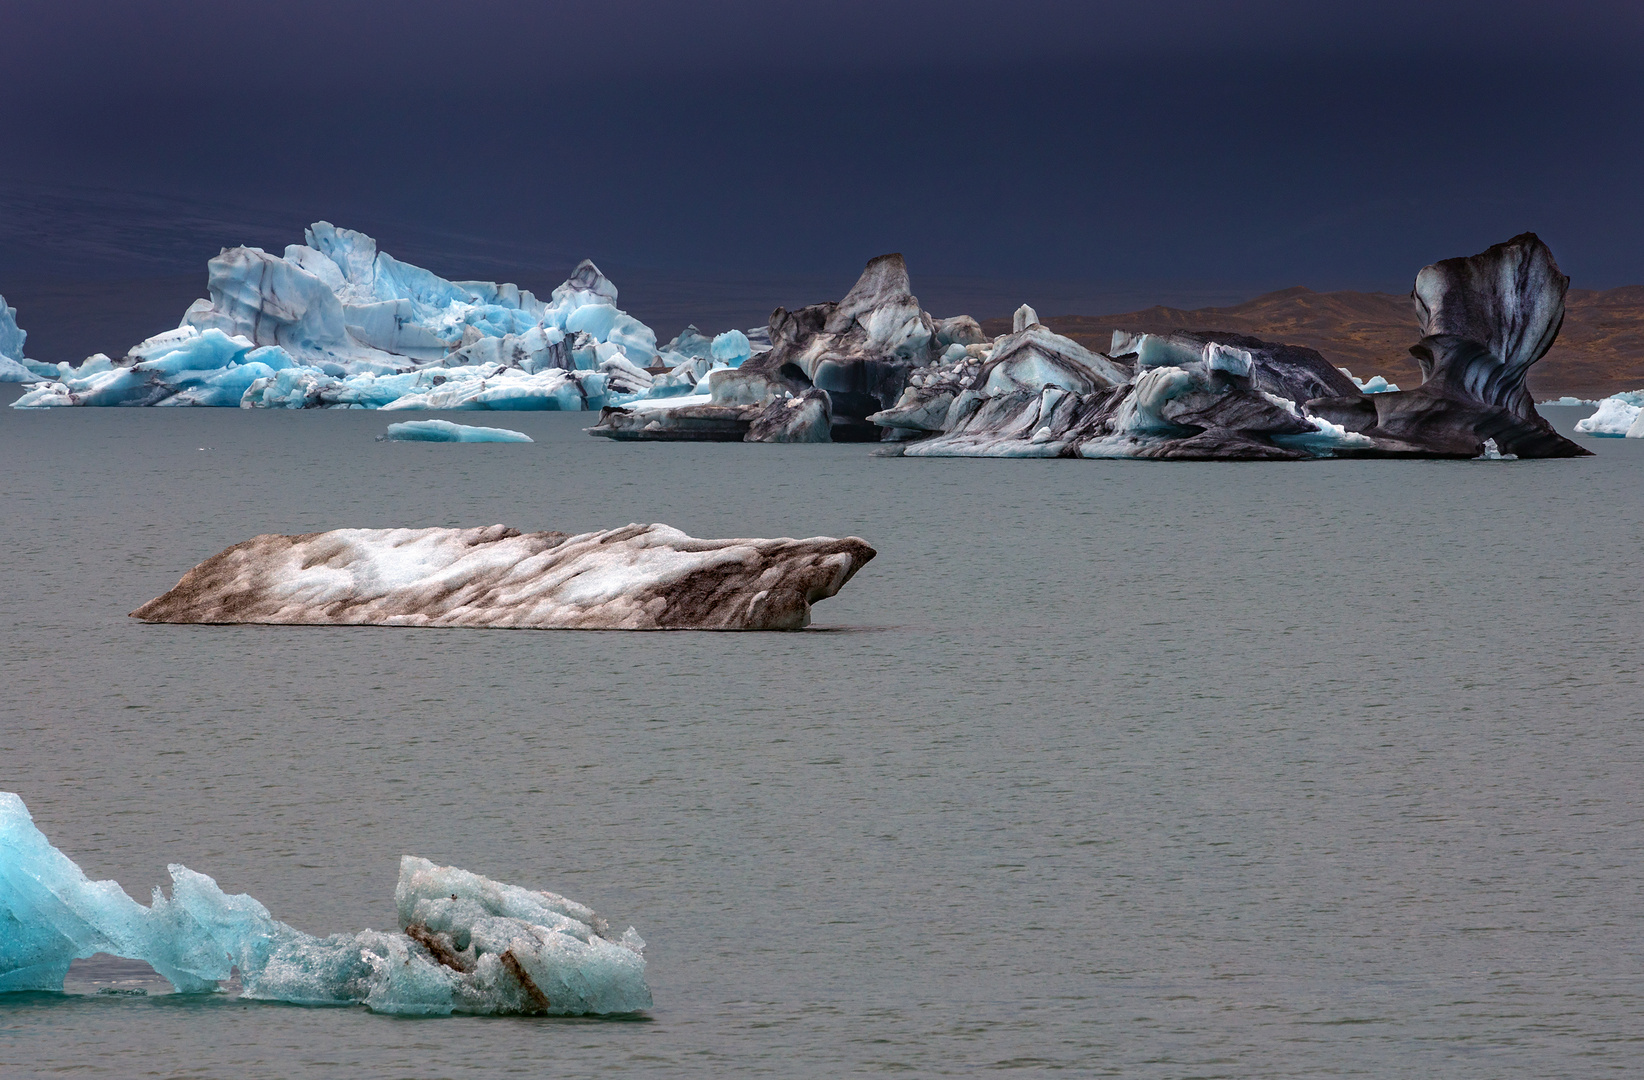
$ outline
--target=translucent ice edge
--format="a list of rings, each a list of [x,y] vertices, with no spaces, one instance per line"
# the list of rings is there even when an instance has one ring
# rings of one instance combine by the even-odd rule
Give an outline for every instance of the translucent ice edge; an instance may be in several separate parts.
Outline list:
[[[1398,392],[1401,388],[1395,383],[1391,383],[1383,375],[1376,375],[1367,380],[1354,376],[1349,369],[1343,367],[1338,369],[1345,375],[1363,392],[1367,394],[1390,392]]]
[[[434,419],[390,424],[381,440],[390,441],[456,442],[469,443],[530,443],[534,441],[522,432],[509,429],[459,424],[444,420]]]
[[[552,893],[530,890],[410,856],[403,857],[395,897],[400,929],[314,937],[276,920],[250,895],[225,895],[212,878],[172,863],[170,898],[156,887],[150,907],[141,906],[114,881],[92,881],[40,832],[19,795],[0,791],[0,991],[61,991],[71,962],[100,953],[146,962],[181,993],[212,992],[237,969],[244,998],[312,1005],[363,1004],[374,1011],[401,1015],[498,1014],[597,1015],[632,1013],[651,1007],[642,940],[632,927],[613,941],[605,920],[585,906]]]

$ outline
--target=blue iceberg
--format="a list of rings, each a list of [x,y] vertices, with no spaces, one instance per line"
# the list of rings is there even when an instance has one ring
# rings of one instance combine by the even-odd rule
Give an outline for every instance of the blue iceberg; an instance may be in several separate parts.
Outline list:
[[[36,382],[44,378],[57,377],[58,371],[56,367],[27,359],[24,350],[27,333],[18,326],[16,309],[7,305],[3,296],[0,296],[0,382],[16,382],[23,383]]]
[[[92,881],[39,831],[18,795],[0,791],[0,991],[60,991],[71,962],[100,952],[147,963],[182,993],[212,992],[237,970],[244,998],[310,1005],[362,1004],[375,1011],[402,1015],[497,1014],[595,1015],[632,1013],[652,1006],[642,953],[644,942],[631,927],[614,941],[605,920],[585,906],[552,893],[529,890],[409,856],[403,858],[395,894],[399,930],[313,937],[274,919],[264,906],[248,895],[226,895],[209,876],[170,864],[171,896],[156,888],[149,907],[136,902],[114,881]]]
[[[385,435],[377,438],[384,441],[446,442],[476,443],[530,443],[535,441],[523,433],[509,429],[458,424],[448,421],[436,419],[389,424]]]
[[[21,359],[23,337],[9,308],[0,319],[0,378],[38,382],[13,407],[182,405],[262,408],[541,409],[585,411],[638,400],[651,392],[660,355],[653,330],[617,306],[618,288],[587,259],[545,300],[508,282],[450,281],[379,251],[372,237],[321,221],[280,256],[251,246],[226,249],[208,264],[208,297],[193,302],[177,328],[148,338],[116,361],[100,354],[78,366],[38,364]]]

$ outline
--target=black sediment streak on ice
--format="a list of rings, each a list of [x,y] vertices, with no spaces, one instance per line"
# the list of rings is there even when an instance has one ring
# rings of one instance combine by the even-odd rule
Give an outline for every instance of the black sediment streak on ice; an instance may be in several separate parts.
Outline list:
[[[173,589],[131,613],[146,622],[235,623],[654,630],[666,629],[793,630],[809,625],[811,603],[834,595],[876,552],[860,538],[698,540],[666,525],[652,524],[571,536],[556,532],[523,533],[501,525],[470,529],[343,530],[294,536],[263,535],[233,546],[191,569]]]

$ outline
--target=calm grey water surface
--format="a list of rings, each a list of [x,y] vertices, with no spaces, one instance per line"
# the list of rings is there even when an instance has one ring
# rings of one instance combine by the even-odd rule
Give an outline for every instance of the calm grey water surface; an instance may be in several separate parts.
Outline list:
[[[142,897],[181,861],[313,933],[391,926],[397,856],[409,852],[578,898],[645,935],[656,1006],[647,1022],[395,1018],[207,997],[91,995],[117,968],[77,967],[69,994],[0,997],[0,1075],[258,1077],[957,1074],[1009,1069],[1150,1077],[1635,1075],[1644,1047],[1644,711],[1640,661],[1644,442],[1592,441],[1597,459],[1547,462],[1236,464],[879,460],[865,446],[619,445],[582,436],[587,417],[539,413],[490,418],[533,434],[536,445],[376,444],[387,418],[367,413],[0,409],[0,787],[21,793],[47,835],[86,869]],[[140,625],[125,616],[201,559],[251,534],[358,526],[511,525],[573,530],[661,520],[703,536],[861,534],[881,553],[800,635],[726,635]]]

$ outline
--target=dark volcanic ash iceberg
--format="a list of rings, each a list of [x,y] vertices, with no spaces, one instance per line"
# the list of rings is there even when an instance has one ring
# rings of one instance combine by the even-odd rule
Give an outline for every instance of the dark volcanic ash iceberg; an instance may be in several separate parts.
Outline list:
[[[1537,415],[1524,384],[1528,369],[1548,351],[1562,322],[1567,281],[1540,239],[1526,233],[1476,256],[1446,260],[1421,270],[1412,293],[1421,339],[1413,348],[1426,378],[1419,388],[1403,392],[1379,379],[1364,387],[1313,350],[1226,332],[1182,331],[1164,335],[1115,333],[1109,354],[1095,353],[1041,325],[1031,307],[1018,310],[1012,332],[990,341],[970,318],[937,320],[919,308],[900,255],[876,258],[843,301],[772,314],[770,351],[704,380],[708,391],[685,398],[607,406],[592,434],[624,439],[742,439],[767,442],[886,438],[910,456],[1060,457],[1202,460],[1295,460],[1335,456],[1387,457],[1574,456],[1586,454]]]
[[[1222,332],[1179,332],[1167,335],[1115,335],[1110,356],[1092,357],[1037,324],[1030,308],[1019,312],[1014,333],[995,341],[991,351],[916,370],[896,405],[869,418],[908,441],[901,452],[914,456],[1109,457],[1193,460],[1291,460],[1329,456],[1469,458],[1489,454],[1560,458],[1588,453],[1560,435],[1537,414],[1524,385],[1527,370],[1549,350],[1562,320],[1568,282],[1539,238],[1525,234],[1474,257],[1445,260],[1420,271],[1413,295],[1422,338],[1411,350],[1421,364],[1426,381],[1414,390],[1367,393],[1313,350]]]
[[[622,630],[798,630],[809,624],[811,603],[834,595],[876,552],[859,538],[698,540],[668,526],[652,524],[577,535],[554,532],[523,533],[510,528],[346,529],[297,536],[263,535],[233,546],[192,568],[173,589],[132,612],[133,618],[160,623],[235,623]]]
[[[621,439],[674,440],[743,440],[755,442],[809,442],[878,440],[882,434],[867,418],[895,402],[913,371],[943,359],[964,356],[967,348],[988,342],[978,323],[966,315],[939,321],[923,310],[911,292],[908,270],[900,253],[872,259],[854,287],[841,301],[814,304],[792,312],[778,307],[768,321],[771,348],[730,369],[707,374],[688,398],[641,401],[606,407],[591,434]]]

